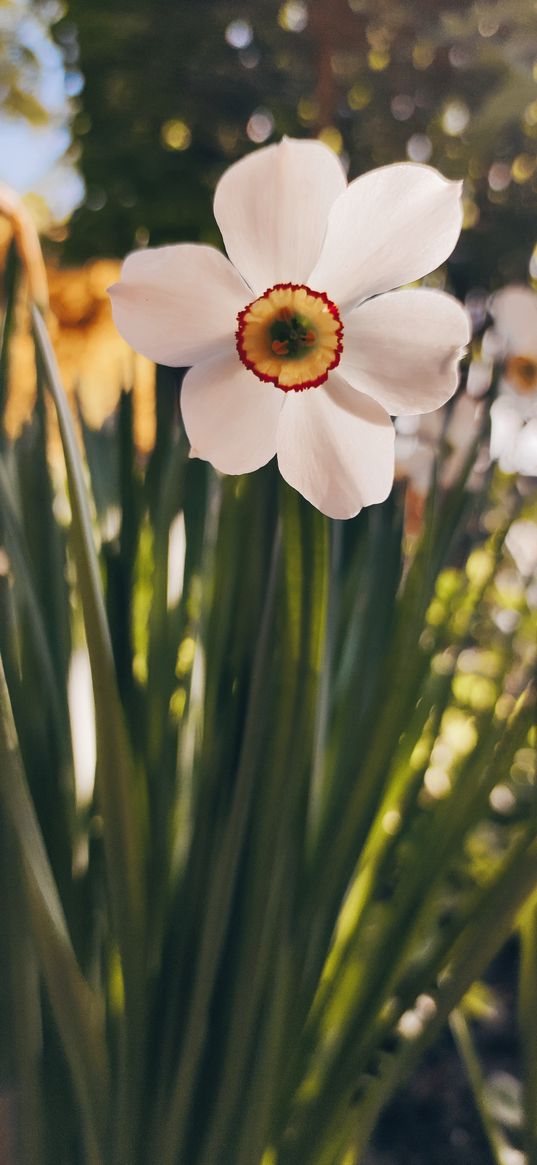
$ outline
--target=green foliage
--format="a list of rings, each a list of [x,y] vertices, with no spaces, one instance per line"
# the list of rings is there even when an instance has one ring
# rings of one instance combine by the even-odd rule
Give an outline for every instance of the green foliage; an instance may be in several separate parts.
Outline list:
[[[277,479],[274,464],[248,477],[223,479],[189,456],[169,372],[159,372],[157,442],[147,465],[140,465],[133,443],[131,397],[125,393],[116,419],[97,435],[81,426],[86,457],[81,456],[43,320],[32,313],[41,395],[31,428],[2,451],[0,482],[3,570],[0,574],[0,793],[2,844],[0,891],[7,921],[2,933],[3,1074],[33,1121],[20,1132],[23,1165],[148,1165],[352,1165],[361,1161],[379,1114],[512,931],[537,882],[537,819],[535,815],[535,612],[520,589],[516,622],[498,619],[510,559],[504,540],[514,515],[534,513],[509,480],[476,497],[466,489],[466,473],[447,493],[433,485],[417,545],[405,544],[402,492],[347,523],[329,522]],[[85,638],[92,673],[97,757],[94,799],[85,803],[75,779],[69,709],[68,679],[72,650]],[[53,402],[65,458],[71,518],[66,531],[47,467],[45,391]],[[533,1009],[534,907],[526,907],[521,1012]],[[456,1033],[477,1091],[481,1086],[466,1020],[456,1014]],[[526,1086],[529,1101],[535,1093],[534,1064],[529,1054]],[[11,341],[8,309],[2,354]]]

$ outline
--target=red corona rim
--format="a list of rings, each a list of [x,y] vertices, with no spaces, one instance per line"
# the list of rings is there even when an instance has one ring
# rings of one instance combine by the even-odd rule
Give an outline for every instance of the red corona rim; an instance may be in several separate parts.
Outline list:
[[[343,326],[337,307],[324,292],[317,292],[302,284],[280,283],[270,288],[240,311],[237,318],[236,345],[241,362],[262,381],[273,384],[284,392],[304,390],[317,387],[325,382],[329,374],[339,363],[343,346]]]

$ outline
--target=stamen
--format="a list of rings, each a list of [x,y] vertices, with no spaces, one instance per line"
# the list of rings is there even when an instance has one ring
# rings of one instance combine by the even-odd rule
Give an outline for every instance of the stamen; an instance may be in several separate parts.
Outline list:
[[[508,378],[516,389],[521,393],[532,392],[537,388],[537,361],[530,356],[510,356],[506,362],[506,373]]]
[[[278,284],[268,290],[239,313],[236,337],[238,353],[243,364],[261,380],[272,383],[284,391],[300,391],[325,383],[329,373],[339,362],[342,349],[343,326],[337,308],[324,293],[314,291],[303,285],[289,284]]]

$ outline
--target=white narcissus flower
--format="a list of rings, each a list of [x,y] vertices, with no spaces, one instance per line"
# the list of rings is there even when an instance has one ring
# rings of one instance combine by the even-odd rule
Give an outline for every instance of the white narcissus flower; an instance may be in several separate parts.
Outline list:
[[[484,336],[483,347],[502,360],[502,373],[498,388],[498,396],[491,408],[491,432],[490,449],[492,458],[497,460],[503,472],[537,476],[537,294],[527,287],[514,285],[494,294],[489,308],[495,325]]]
[[[394,429],[389,415],[433,411],[456,391],[458,359],[470,336],[466,313],[453,297],[433,289],[395,290],[437,268],[452,252],[461,229],[460,184],[447,181],[433,168],[408,162],[374,170],[348,184],[337,156],[318,141],[286,140],[259,150],[231,166],[217,185],[213,209],[230,258],[208,246],[187,244],[137,252],[126,258],[120,282],[111,289],[114,318],[120,332],[136,350],[160,363],[192,367],[183,380],[181,403],[184,425],[194,453],[225,473],[238,474],[260,468],[276,454],[281,475],[321,511],[334,518],[351,518],[364,506],[383,501],[392,487],[394,468]]]

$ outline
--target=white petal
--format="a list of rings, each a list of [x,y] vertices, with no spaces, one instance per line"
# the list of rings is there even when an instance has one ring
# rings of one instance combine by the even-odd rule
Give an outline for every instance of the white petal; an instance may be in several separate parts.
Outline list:
[[[494,320],[495,333],[499,337],[504,354],[537,357],[537,294],[527,287],[512,285],[495,294],[490,303],[490,310]]]
[[[482,358],[492,364],[499,360],[504,359],[506,346],[505,341],[496,330],[494,327],[488,327],[482,338],[481,351]]]
[[[394,291],[365,302],[345,319],[343,353],[340,365],[341,374],[356,388],[372,396],[392,415],[430,412],[445,403],[455,392],[458,381],[458,362],[464,347],[470,339],[470,327],[467,313],[456,299],[442,292],[429,289]]]
[[[373,400],[356,392],[338,374],[331,374],[326,384],[319,388],[287,394],[278,429],[278,462],[280,471],[284,479],[322,512],[332,518],[348,518],[356,515],[363,506],[383,501],[391,490],[394,473],[394,428],[385,411]]]
[[[214,202],[214,213],[222,234],[228,255],[253,290],[259,294],[278,282],[305,282],[321,251],[330,208],[346,186],[346,179],[341,165],[334,153],[320,142],[284,139],[280,143],[257,150],[231,166],[224,174],[217,187]]]
[[[327,233],[321,256],[309,279],[311,288],[327,292],[343,312],[362,300],[379,292],[384,292],[416,280],[435,269],[447,259],[456,244],[462,224],[461,183],[448,181],[433,168],[415,163],[398,163],[374,170],[353,181],[333,206],[329,216]]]
[[[268,462],[276,453],[276,434],[279,416],[284,402],[284,394],[280,389],[262,382],[241,364],[235,351],[226,356],[199,363],[186,374],[181,391],[181,409],[187,435],[196,456],[208,461],[217,469],[228,474],[238,474],[255,470]]]
[[[498,395],[497,400],[503,400],[513,412],[517,413],[522,421],[537,417],[537,391],[519,392],[506,377],[502,376],[499,381],[498,388]]]
[[[521,519],[512,523],[506,536],[506,545],[518,569],[522,575],[530,578],[533,574],[537,574],[537,524],[531,520]]]
[[[136,351],[159,363],[175,367],[187,366],[217,354],[233,343],[237,314],[251,299],[249,290],[225,256],[212,247],[196,244],[184,244],[138,251],[130,254],[123,264],[120,282],[110,288],[114,320],[120,333]]]
[[[525,424],[520,432],[516,449],[516,467],[519,473],[530,476],[537,476],[537,417],[530,420]]]
[[[503,396],[499,396],[492,405],[490,411],[491,430],[490,437],[490,454],[492,459],[497,459],[503,472],[512,473],[517,471],[517,463],[516,452],[519,436],[523,426],[523,419],[519,412],[511,406],[510,401]]]

